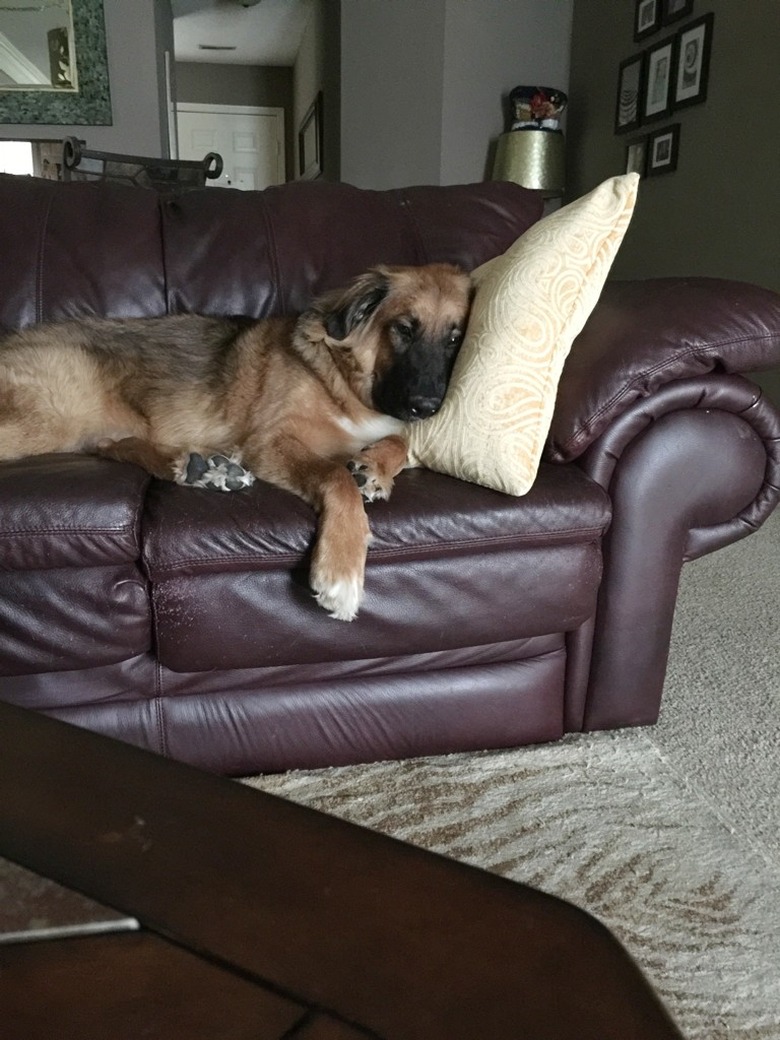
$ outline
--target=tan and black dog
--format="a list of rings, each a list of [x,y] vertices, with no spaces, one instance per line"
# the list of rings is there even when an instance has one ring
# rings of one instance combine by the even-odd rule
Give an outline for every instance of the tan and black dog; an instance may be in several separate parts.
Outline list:
[[[244,484],[256,477],[298,494],[319,513],[319,532],[312,558],[310,584],[320,605],[338,619],[353,620],[361,602],[369,531],[362,500],[387,498],[407,458],[404,423],[432,415],[441,405],[465,327],[471,296],[470,277],[450,264],[435,264],[419,267],[378,267],[355,279],[347,288],[319,298],[299,318],[262,320],[186,315],[144,319],[85,319],[34,326],[0,339],[0,460],[52,452],[93,453],[138,464],[159,478],[209,485],[209,467],[240,462],[248,472]]]

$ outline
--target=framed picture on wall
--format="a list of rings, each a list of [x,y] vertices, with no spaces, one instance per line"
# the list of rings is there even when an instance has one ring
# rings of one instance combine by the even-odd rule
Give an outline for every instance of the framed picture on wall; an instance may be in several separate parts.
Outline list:
[[[662,23],[665,25],[672,23],[689,15],[693,9],[693,0],[662,0]]]
[[[639,126],[641,119],[641,111],[644,65],[644,54],[640,53],[621,62],[619,67],[614,129],[615,133],[624,133],[634,130]]]
[[[301,122],[298,133],[298,173],[299,179],[315,179],[323,173],[323,147],[322,92],[318,92],[312,104]]]
[[[634,32],[634,39],[638,41],[657,31],[661,24],[661,6],[662,0],[636,0]]]
[[[625,173],[637,173],[642,177],[646,176],[647,164],[647,155],[648,137],[642,137],[627,143],[626,150]]]
[[[675,37],[670,37],[646,52],[642,113],[642,121],[649,121],[665,118],[672,110],[673,75],[675,51]]]
[[[701,103],[706,99],[709,74],[709,67],[714,15],[710,13],[680,30],[678,38],[674,101],[675,108]]]
[[[673,172],[677,167],[679,150],[680,124],[673,124],[650,135],[647,144],[647,176],[653,176]]]

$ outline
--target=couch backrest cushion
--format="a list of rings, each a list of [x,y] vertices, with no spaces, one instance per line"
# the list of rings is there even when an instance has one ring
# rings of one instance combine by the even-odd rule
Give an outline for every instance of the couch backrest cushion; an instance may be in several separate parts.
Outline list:
[[[417,187],[388,191],[369,191],[342,184],[299,182],[253,192],[208,190],[183,194],[163,206],[170,311],[263,315],[299,313],[315,295],[341,285],[375,264],[419,264],[436,261],[457,263],[469,270],[505,249],[517,229],[519,234],[541,217],[541,201],[535,194],[503,182],[444,187]]]
[[[120,317],[163,314],[166,300],[158,197],[154,191],[109,184],[64,184],[28,177],[0,175],[0,211],[2,215],[0,238],[0,326],[10,330],[42,321],[89,315]]]
[[[542,204],[538,194],[506,182],[369,191],[342,184],[296,182],[256,192],[208,188],[168,197],[152,190],[111,184],[62,183],[0,175],[3,265],[0,269],[0,325],[13,328],[39,321],[84,315],[137,316],[181,312],[261,316],[300,312],[317,293],[338,286],[375,263],[417,264],[435,260],[457,263],[470,270],[499,253],[541,216]]]

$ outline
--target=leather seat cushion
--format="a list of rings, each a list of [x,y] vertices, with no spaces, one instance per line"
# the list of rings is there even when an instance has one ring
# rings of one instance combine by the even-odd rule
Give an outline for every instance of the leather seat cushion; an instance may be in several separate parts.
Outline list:
[[[49,454],[3,463],[0,467],[0,569],[7,571],[91,567],[122,564],[140,559],[140,520],[145,493],[151,478],[138,467],[116,463],[94,457],[71,454]]]
[[[610,521],[610,502],[607,494],[576,467],[542,464],[535,484],[526,496],[513,497],[423,469],[406,471],[399,476],[390,500],[366,506],[373,537],[369,552],[369,564],[389,560],[449,557],[508,548],[586,544],[602,537]],[[236,493],[224,493],[153,481],[147,497],[143,521],[144,566],[153,582],[177,576],[268,570],[289,570],[305,563],[315,535],[315,514],[299,497],[259,481],[252,488]]]
[[[5,574],[0,585],[0,674],[4,698],[7,692],[9,676],[91,669],[128,660],[151,649],[151,609],[147,584],[134,563],[115,566],[67,567],[51,570],[12,571]]]
[[[49,454],[0,464],[0,570],[5,572],[0,583],[0,674],[5,676],[64,671],[116,663],[151,649],[151,608],[147,583],[139,568],[141,515],[145,492],[152,478],[138,467],[75,454]]]
[[[424,653],[492,643],[498,626],[508,641],[573,630],[593,613],[601,572],[600,541],[609,521],[609,500],[603,491],[574,467],[543,466],[533,490],[517,499],[426,471],[402,473],[390,502],[368,506],[374,540],[369,552],[365,601],[357,620],[348,624],[330,619],[314,602],[307,583],[308,554],[316,531],[313,511],[294,496],[264,484],[238,494],[222,494],[155,483],[150,490],[144,520],[144,563],[153,585],[155,636],[160,662],[175,671],[189,672],[220,668],[248,668]]]

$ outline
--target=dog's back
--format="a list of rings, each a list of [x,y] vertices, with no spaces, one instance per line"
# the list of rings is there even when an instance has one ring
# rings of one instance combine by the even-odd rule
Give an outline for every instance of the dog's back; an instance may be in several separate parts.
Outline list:
[[[263,323],[270,337],[272,324],[244,318],[217,318],[189,315],[156,318],[76,320],[43,324],[13,333],[0,340],[0,459],[47,452],[87,451],[103,440],[138,436],[165,444],[220,448],[225,435],[225,416],[240,360],[242,338]],[[292,323],[284,321],[280,323],[287,333]],[[259,364],[255,343],[253,364]]]

